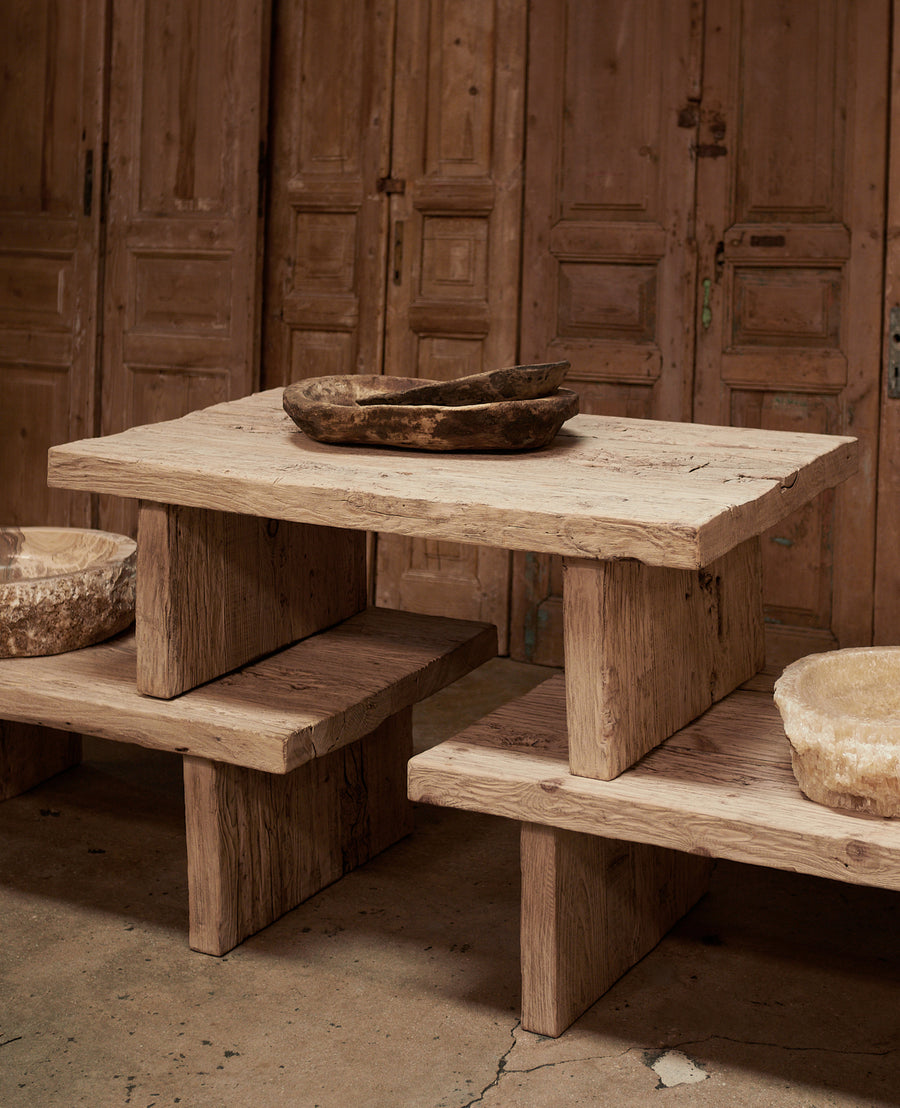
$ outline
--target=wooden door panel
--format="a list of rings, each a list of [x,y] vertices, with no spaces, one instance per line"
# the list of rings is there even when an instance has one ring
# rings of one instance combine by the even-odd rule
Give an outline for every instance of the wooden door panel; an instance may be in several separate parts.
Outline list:
[[[476,0],[400,0],[398,11],[391,177],[405,182],[403,192],[392,195],[384,371],[393,375],[445,380],[516,362],[524,93],[525,6],[509,0],[484,5]],[[428,544],[395,536],[379,536],[376,593],[378,603],[495,622],[504,648],[508,624],[509,554],[504,550],[440,543]]]
[[[900,309],[900,9],[900,3],[893,1],[891,67],[891,88],[888,137],[889,169],[887,196],[886,261],[883,328],[880,443],[878,468],[877,529],[874,642],[879,645],[900,643],[900,445],[900,372],[890,367],[890,356],[900,352],[900,335],[890,314]]]
[[[90,525],[90,497],[46,488],[46,457],[49,446],[94,433],[95,352],[100,228],[100,170],[102,159],[102,79],[105,33],[105,4],[100,0],[12,0],[0,9],[0,353],[0,470],[5,476],[0,497],[0,522],[19,525]]]
[[[883,195],[888,6],[880,0],[830,0],[813,6],[798,0],[762,0],[751,4],[732,0],[707,23],[701,134],[697,186],[700,297],[694,420],[858,435],[862,444],[860,474],[764,539],[767,616],[771,651],[779,666],[790,659],[790,642],[806,653],[813,634],[819,648],[871,642],[874,533],[874,448],[877,428],[882,266],[879,247],[884,231]]]
[[[259,257],[259,162],[265,115],[264,83],[267,73],[267,5],[261,0],[195,0],[182,4],[127,0],[114,6],[111,57],[109,145],[110,185],[108,216],[103,358],[103,434],[184,414],[189,410],[248,393],[258,383]],[[101,501],[101,522],[115,530],[134,530],[133,512],[119,501]]]
[[[266,293],[263,386],[272,387],[308,377],[352,373],[381,373],[388,203],[385,183],[390,167],[390,96],[394,25],[394,1],[336,0],[326,5],[289,0],[277,4],[274,42],[270,198],[266,259]]]
[[[689,418],[692,381],[695,259],[692,242],[696,137],[700,95],[701,5],[687,0],[622,0],[601,4],[539,0],[531,8],[530,39],[541,45],[529,62],[522,284],[521,358],[525,361],[568,359],[572,364],[566,383],[579,391],[582,412],[675,420]],[[562,665],[561,561],[518,552],[513,558],[511,652],[515,658]]]
[[[572,364],[568,380],[581,392],[583,411],[607,412],[622,405],[625,389],[637,395],[625,405],[647,417],[681,419],[688,413],[692,343],[693,260],[689,243],[693,205],[693,138],[699,89],[699,38],[696,4],[631,0],[595,5],[574,0],[562,5],[543,0],[532,7],[531,38],[542,45],[530,64],[523,281],[522,356],[525,360],[568,358]]]

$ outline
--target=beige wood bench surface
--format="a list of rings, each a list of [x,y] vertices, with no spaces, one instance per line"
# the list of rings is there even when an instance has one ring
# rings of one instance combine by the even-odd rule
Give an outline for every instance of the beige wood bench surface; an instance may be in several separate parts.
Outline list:
[[[562,676],[552,678],[513,703],[507,704],[453,738],[412,758],[408,769],[411,799],[521,820],[523,1027],[552,1036],[559,1034],[641,957],[702,893],[707,857],[718,857],[900,891],[900,825],[895,821],[828,809],[803,797],[792,774],[789,745],[770,694],[738,691],[725,698],[613,781],[596,781],[569,773],[565,709],[565,685]],[[651,869],[667,878],[648,885],[640,876]]]
[[[490,625],[375,608],[168,702],[142,696],[135,691],[135,637],[129,634],[87,649],[51,657],[0,659],[0,719],[8,721],[0,731],[0,771],[21,790],[35,783],[16,774],[16,762],[34,766],[33,743],[58,741],[42,729],[81,733],[171,751],[184,757],[191,947],[220,955],[411,830],[411,810],[405,791],[405,766],[412,752],[411,707],[496,654],[496,630]]]

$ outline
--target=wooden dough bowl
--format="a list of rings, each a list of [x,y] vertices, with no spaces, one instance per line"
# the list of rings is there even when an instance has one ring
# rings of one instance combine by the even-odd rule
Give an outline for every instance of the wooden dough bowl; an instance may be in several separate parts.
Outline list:
[[[385,376],[346,375],[308,379],[286,387],[283,398],[284,409],[301,430],[311,438],[322,442],[388,446],[439,452],[468,451],[517,451],[538,449],[550,443],[566,420],[578,413],[578,396],[572,390],[558,389],[547,396],[459,406],[378,403],[369,406],[356,403],[359,398],[393,391],[402,392],[424,383],[420,380]]]
[[[775,698],[791,747],[793,772],[803,793],[813,801],[832,807],[884,816],[900,816],[900,646],[851,648],[805,657],[787,667],[775,686]]]
[[[134,621],[136,543],[127,537],[94,530],[46,527],[0,528],[0,657],[52,655],[94,644],[127,628]]]

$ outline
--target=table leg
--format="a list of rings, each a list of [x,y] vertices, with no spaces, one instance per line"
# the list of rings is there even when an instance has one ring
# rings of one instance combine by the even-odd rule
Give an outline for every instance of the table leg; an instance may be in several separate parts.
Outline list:
[[[210,510],[142,501],[139,515],[136,614],[139,692],[167,699],[358,613],[366,604],[366,533],[279,521]]]
[[[764,662],[760,543],[754,537],[703,569],[694,571],[651,566],[632,560],[604,561],[570,558],[564,561],[564,637],[570,768],[573,774],[609,781],[757,672]]]
[[[33,788],[49,778],[81,762],[81,735],[31,724],[0,720],[0,800],[9,799]]]
[[[405,772],[412,750],[412,711],[409,707],[391,717],[366,737],[280,776],[188,756],[184,758],[191,948],[219,956],[413,830],[412,806],[406,798]]]
[[[556,1038],[659,941],[664,934],[707,890],[712,860],[645,844],[624,842],[524,822],[521,827],[522,910],[521,914],[522,1026],[530,1031]]]

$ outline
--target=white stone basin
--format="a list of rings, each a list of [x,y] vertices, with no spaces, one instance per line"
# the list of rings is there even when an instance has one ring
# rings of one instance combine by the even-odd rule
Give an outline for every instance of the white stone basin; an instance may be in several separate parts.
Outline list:
[[[900,816],[900,646],[848,649],[808,656],[788,666],[775,685],[775,697],[792,750],[793,770],[802,791],[809,798],[824,805],[885,816]]]
[[[0,657],[48,655],[60,653],[96,643],[128,627],[134,618],[136,542],[124,536],[95,530],[46,527],[0,528]]]

